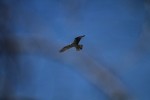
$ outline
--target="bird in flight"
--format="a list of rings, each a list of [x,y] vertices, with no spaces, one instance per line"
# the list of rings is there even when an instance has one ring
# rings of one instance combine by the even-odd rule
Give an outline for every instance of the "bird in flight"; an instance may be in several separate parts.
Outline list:
[[[73,47],[75,47],[77,51],[82,50],[83,46],[84,45],[79,44],[80,40],[86,35],[84,35],[76,37],[72,43],[63,47],[59,52],[63,52]]]

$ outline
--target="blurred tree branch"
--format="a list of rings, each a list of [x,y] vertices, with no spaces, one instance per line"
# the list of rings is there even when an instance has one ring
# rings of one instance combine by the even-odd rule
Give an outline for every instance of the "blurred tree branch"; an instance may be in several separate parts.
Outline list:
[[[43,55],[43,57],[50,58],[64,64],[75,65],[80,66],[76,68],[88,79],[88,80],[100,89],[104,90],[107,95],[111,98],[115,100],[128,100],[129,96],[129,95],[126,89],[121,81],[114,75],[101,64],[97,61],[94,59],[93,59],[85,54],[80,53],[76,54],[75,53],[73,54],[75,58],[71,62],[69,58],[67,58],[67,54],[65,53],[64,55],[60,54],[59,54],[58,46],[57,44],[52,42],[52,41],[40,38],[32,37],[29,38],[19,38],[15,40],[19,40],[18,43],[18,49],[14,49],[12,53],[14,54],[23,53],[39,55]]]

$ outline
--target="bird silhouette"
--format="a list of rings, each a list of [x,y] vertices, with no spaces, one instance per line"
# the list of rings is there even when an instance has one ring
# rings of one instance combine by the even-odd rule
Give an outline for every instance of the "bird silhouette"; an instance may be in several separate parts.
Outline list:
[[[73,47],[75,47],[77,51],[78,51],[82,50],[83,46],[84,45],[79,44],[80,40],[86,35],[84,35],[76,37],[72,43],[63,47],[59,52],[63,52]]]

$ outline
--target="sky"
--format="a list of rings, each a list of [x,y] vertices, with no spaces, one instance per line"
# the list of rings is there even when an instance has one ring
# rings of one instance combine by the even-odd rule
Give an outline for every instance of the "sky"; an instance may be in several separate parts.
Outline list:
[[[150,96],[150,80],[149,76],[150,66],[150,45],[149,47],[150,39],[150,21],[149,17],[150,13],[150,1],[148,0],[97,0],[29,0],[2,0],[0,3],[1,7],[0,14],[1,28],[0,35],[1,33],[0,41],[4,41],[4,46],[2,45],[0,60],[1,65],[0,70],[0,81],[0,96],[6,95],[10,98],[19,97],[17,98],[24,97],[35,98],[26,100],[149,100]],[[86,36],[81,40],[80,44],[83,44],[83,49],[77,52],[74,48],[70,49],[63,53],[59,53],[59,50],[64,46],[71,43],[76,37],[82,35]],[[7,39],[12,41],[7,42]],[[19,98],[14,100],[20,100]],[[13,47],[13,51],[11,51]]]

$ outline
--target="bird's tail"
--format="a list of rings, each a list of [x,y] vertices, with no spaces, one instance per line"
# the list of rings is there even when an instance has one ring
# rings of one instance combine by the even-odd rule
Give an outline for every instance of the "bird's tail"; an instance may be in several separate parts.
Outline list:
[[[83,46],[84,45],[79,45],[75,47],[77,48],[76,49],[77,51],[82,50]]]

